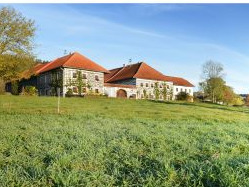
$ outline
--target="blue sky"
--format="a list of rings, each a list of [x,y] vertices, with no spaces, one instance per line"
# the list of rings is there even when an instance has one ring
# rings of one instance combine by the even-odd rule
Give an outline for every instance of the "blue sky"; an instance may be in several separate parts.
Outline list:
[[[223,63],[225,70],[225,79],[228,85],[231,85],[237,93],[249,93],[249,24],[248,20],[249,16],[249,5],[243,4],[239,5],[235,4],[12,4],[13,7],[20,11],[27,17],[34,19],[38,28],[37,35],[35,41],[37,43],[36,52],[38,58],[46,60],[51,60],[63,55],[65,49],[70,52],[77,51],[109,69],[121,66],[131,58],[133,62],[144,61],[155,68],[167,75],[184,77],[196,85],[196,91],[198,88],[198,82],[200,81],[201,67],[203,63],[211,59]]]

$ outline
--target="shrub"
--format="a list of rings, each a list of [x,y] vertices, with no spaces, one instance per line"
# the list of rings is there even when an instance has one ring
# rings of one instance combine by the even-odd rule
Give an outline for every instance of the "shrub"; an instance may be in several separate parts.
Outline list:
[[[14,95],[19,95],[18,82],[17,81],[13,81],[11,84],[11,94]]]
[[[73,91],[70,87],[66,93],[66,96],[69,97],[73,96]]]
[[[189,94],[185,92],[179,92],[177,95],[176,99],[182,101],[188,101],[190,98]]]
[[[23,92],[24,95],[33,96],[37,95],[37,91],[38,92],[36,88],[33,86],[26,86],[24,89],[24,94]]]
[[[236,106],[240,106],[244,104],[244,102],[242,98],[241,97],[237,97],[233,99],[233,105]]]

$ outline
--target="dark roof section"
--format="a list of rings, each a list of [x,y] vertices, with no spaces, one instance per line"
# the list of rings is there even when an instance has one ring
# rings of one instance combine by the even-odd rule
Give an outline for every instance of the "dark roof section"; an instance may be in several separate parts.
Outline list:
[[[136,86],[134,85],[130,85],[118,84],[108,83],[104,83],[104,86],[107,87],[115,87],[128,88],[136,88]]]

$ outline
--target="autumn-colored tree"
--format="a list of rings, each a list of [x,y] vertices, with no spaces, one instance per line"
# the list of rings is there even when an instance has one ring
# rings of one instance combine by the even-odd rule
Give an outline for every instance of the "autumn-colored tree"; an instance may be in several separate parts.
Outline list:
[[[248,94],[245,100],[245,105],[248,106],[249,106],[249,94]]]
[[[27,69],[33,65],[34,61],[33,49],[34,47],[34,38],[36,29],[34,21],[23,16],[21,13],[10,7],[4,7],[0,9],[0,79],[6,81],[20,78],[21,72]]]

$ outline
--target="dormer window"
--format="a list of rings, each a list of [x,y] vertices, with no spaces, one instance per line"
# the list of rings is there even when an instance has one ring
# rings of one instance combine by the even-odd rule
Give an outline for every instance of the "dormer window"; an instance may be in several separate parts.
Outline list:
[[[98,81],[99,81],[99,76],[97,75],[95,75],[95,80]]]

